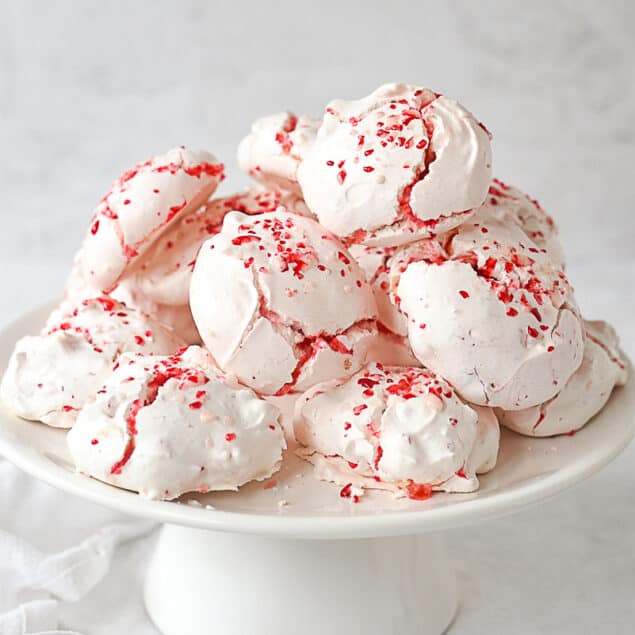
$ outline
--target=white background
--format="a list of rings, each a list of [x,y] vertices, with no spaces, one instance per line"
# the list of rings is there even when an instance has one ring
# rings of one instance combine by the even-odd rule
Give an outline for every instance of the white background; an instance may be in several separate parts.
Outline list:
[[[635,184],[635,3],[578,1],[490,2],[319,1],[315,2],[14,2],[0,0],[0,267],[1,277],[0,324],[58,293],[93,208],[116,175],[139,160],[178,144],[203,147],[216,153],[229,166],[225,193],[247,182],[237,171],[234,149],[256,116],[284,109],[319,114],[330,97],[359,98],[383,82],[401,80],[426,85],[460,100],[494,132],[494,173],[537,197],[558,222],[567,254],[568,271],[586,317],[609,319],[621,332],[624,350],[635,356],[634,294]],[[599,475],[560,498],[515,516],[450,534],[463,588],[463,610],[451,633],[627,633],[635,630],[635,447]],[[60,548],[80,538],[111,515],[14,474],[17,491],[0,503],[0,527],[26,536],[42,548]],[[65,609],[65,625],[90,633],[113,632],[113,612],[122,607],[116,625],[145,634],[137,586],[148,545],[127,546],[116,562],[116,577],[135,569],[128,594],[122,595],[119,584],[106,580],[80,606]],[[109,617],[94,621],[95,607],[108,607]],[[64,519],[53,512],[63,506]]]

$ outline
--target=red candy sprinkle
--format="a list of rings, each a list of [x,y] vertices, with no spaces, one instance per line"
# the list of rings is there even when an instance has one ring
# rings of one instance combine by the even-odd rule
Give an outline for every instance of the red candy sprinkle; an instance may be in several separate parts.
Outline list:
[[[238,236],[232,239],[232,245],[241,245],[244,243],[252,242],[261,240],[261,238],[257,236],[253,235],[241,235],[243,236]]]
[[[340,491],[340,497],[345,498],[350,498],[352,494],[352,483],[347,483]]]
[[[425,483],[426,484],[416,483],[409,479],[407,487],[407,494],[410,499],[415,500],[426,500],[432,496],[432,485]]]
[[[383,448],[380,446],[378,446],[376,452],[374,460],[374,468],[377,472],[379,464],[383,456]]]

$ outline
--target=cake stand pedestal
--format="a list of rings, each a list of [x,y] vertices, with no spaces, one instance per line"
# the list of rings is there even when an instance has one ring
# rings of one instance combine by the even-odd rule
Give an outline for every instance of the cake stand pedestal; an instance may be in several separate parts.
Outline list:
[[[65,491],[119,511],[163,523],[161,535],[147,575],[144,595],[148,612],[164,635],[359,635],[439,635],[448,627],[457,611],[458,597],[453,570],[443,543],[443,531],[511,513],[556,494],[584,480],[612,460],[635,437],[635,383],[616,389],[604,410],[574,436],[534,439],[503,431],[498,466],[482,478],[479,491],[472,494],[435,494],[426,501],[399,500],[384,492],[367,492],[357,504],[339,496],[339,487],[315,479],[312,466],[288,452],[280,472],[266,483],[250,483],[238,491],[185,496],[176,502],[151,501],[76,473],[68,455],[65,431],[21,420],[0,407],[0,453],[31,475]],[[50,305],[27,314],[0,332],[0,370],[4,370],[15,341],[26,333],[38,331],[50,309]]]
[[[157,547],[148,571],[145,586],[145,600],[148,613],[158,628],[166,635],[277,635],[365,634],[440,635],[451,623],[459,604],[453,569],[449,563],[442,535],[434,533],[415,536],[336,540],[298,540],[233,534],[192,529],[169,524],[163,526]]]

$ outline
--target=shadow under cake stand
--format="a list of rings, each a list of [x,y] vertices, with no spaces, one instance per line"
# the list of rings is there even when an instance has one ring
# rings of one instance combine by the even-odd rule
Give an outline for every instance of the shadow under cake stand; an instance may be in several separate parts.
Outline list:
[[[282,470],[266,483],[252,483],[235,492],[183,496],[176,502],[151,501],[73,472],[63,430],[23,421],[0,407],[0,453],[29,474],[67,492],[116,510],[162,523],[161,534],[147,574],[144,596],[149,615],[164,635],[340,635],[439,635],[450,625],[460,602],[453,570],[444,545],[444,530],[501,516],[552,496],[583,480],[611,461],[635,435],[635,388],[632,381],[614,392],[605,409],[588,425],[573,436],[533,439],[503,431],[498,465],[492,473],[480,477],[481,489],[473,494],[435,494],[427,501],[398,500],[383,492],[368,492],[357,505],[339,495],[340,487],[316,480],[310,465],[288,452]],[[24,334],[38,332],[51,306],[28,313],[0,333],[0,366],[3,370],[16,340]]]

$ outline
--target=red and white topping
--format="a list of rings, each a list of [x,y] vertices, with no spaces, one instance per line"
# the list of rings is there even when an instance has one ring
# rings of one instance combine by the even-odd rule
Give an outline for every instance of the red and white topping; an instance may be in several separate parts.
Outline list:
[[[422,364],[440,374],[453,384],[461,396],[469,402],[512,410],[524,409],[551,399],[566,383],[582,362],[584,336],[573,292],[564,273],[556,267],[543,249],[538,248],[516,224],[479,215],[444,238],[445,256],[428,257],[417,254],[417,245],[407,248],[401,255],[402,262],[391,269],[395,301],[408,320],[408,334],[413,351]]]
[[[541,437],[574,432],[582,427],[596,414],[602,409],[608,400],[614,387],[622,385],[626,382],[627,372],[625,364],[620,355],[617,335],[609,324],[599,321],[585,321],[586,339],[582,364],[556,396],[544,403],[524,410],[512,411],[497,410],[501,424],[517,432],[530,436]]]
[[[283,112],[260,118],[253,123],[250,134],[241,141],[238,151],[238,161],[241,169],[254,179],[267,187],[279,188],[300,195],[297,177],[298,167],[314,141],[320,122],[304,115],[298,116],[290,112]]]
[[[140,292],[156,303],[170,305],[186,305],[189,301],[189,289],[191,276],[200,247],[206,240],[220,231],[224,217],[229,212],[234,210],[250,215],[274,211],[282,205],[282,201],[289,198],[282,195],[279,191],[265,190],[250,190],[243,193],[210,201],[204,208],[196,210],[181,217],[166,230],[152,245],[140,261],[132,276],[132,284],[138,288]]]
[[[147,250],[155,239],[175,220],[198,208],[206,202],[224,176],[224,166],[212,155],[203,151],[195,151],[180,147],[141,163],[119,177],[94,211],[90,226],[79,255],[82,275],[91,286],[105,292],[111,291]]]
[[[485,199],[491,179],[491,153],[489,133],[472,115],[459,104],[428,89],[402,84],[386,84],[365,98],[355,101],[334,100],[328,105],[315,141],[298,169],[298,178],[306,204],[324,226],[350,243],[387,246],[399,245],[446,231],[466,220]]]
[[[182,341],[155,320],[146,315],[130,309],[108,297],[99,297],[83,301],[73,308],[67,304],[53,313],[41,335],[24,337],[17,342],[0,388],[2,399],[17,415],[25,419],[38,420],[56,427],[71,427],[76,418],[78,411],[91,399],[109,374],[116,359],[125,351],[165,354],[172,353],[182,345]]]
[[[160,323],[174,332],[174,334],[186,344],[200,344],[200,338],[190,311],[189,302],[179,305],[158,303],[150,299],[140,288],[136,281],[135,276],[128,276],[121,281],[107,296],[126,305],[127,307],[151,316]],[[65,299],[60,308],[63,311],[71,309],[85,299],[90,299],[100,293],[85,281],[79,269],[80,265],[76,260],[65,284],[64,295]]]
[[[515,223],[522,229],[537,247],[547,253],[557,268],[564,270],[565,260],[563,250],[558,238],[558,230],[551,216],[546,213],[537,200],[530,197],[518,189],[508,185],[497,179],[492,180],[485,203],[477,212],[476,219],[491,217],[507,222]]]
[[[236,375],[242,382],[263,394],[281,394],[303,390],[319,381],[347,376],[355,372],[363,363],[369,345],[376,332],[376,308],[372,293],[362,271],[340,241],[313,220],[283,211],[253,217],[234,211],[225,217],[221,232],[202,245],[192,276],[190,299],[191,309],[203,341],[221,368]]]
[[[278,469],[286,443],[279,421],[280,413],[276,407],[257,397],[253,392],[230,381],[217,370],[210,355],[200,347],[191,347],[168,357],[127,354],[123,355],[94,402],[84,407],[68,437],[68,445],[75,464],[80,471],[98,479],[154,499],[172,499],[191,491],[234,490],[248,481],[268,478]]]
[[[296,438],[306,448],[300,453],[319,467],[321,475],[341,483],[348,481],[355,486],[389,489],[416,499],[427,498],[434,490],[455,491],[472,491],[478,488],[477,472],[490,470],[495,463],[498,450],[498,424],[490,409],[482,409],[482,416],[459,399],[450,385],[432,372],[424,368],[386,367],[380,364],[370,364],[350,379],[316,385],[297,401],[294,426]]]

